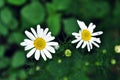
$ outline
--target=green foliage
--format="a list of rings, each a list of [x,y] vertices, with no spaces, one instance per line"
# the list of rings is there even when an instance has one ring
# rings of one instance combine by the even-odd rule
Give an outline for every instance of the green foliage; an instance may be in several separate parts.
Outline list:
[[[1,17],[1,21],[5,24],[9,24],[11,22],[12,18],[12,13],[10,9],[6,7],[7,8],[2,9],[1,13],[0,11],[1,15],[0,14]]]
[[[24,19],[31,24],[36,25],[34,24],[38,24],[42,22],[43,22],[45,15],[44,9],[41,3],[36,2],[32,2],[34,3],[31,3],[25,6],[21,11],[21,15],[23,19]]]
[[[49,26],[50,30],[53,34],[54,35],[58,35],[60,31],[61,27],[61,15],[59,14],[52,14],[54,15],[50,15],[47,20],[48,28]]]
[[[13,44],[14,43],[18,44],[18,46],[23,39],[24,39],[23,35],[19,32],[15,32],[11,34],[10,34],[8,38],[8,42]]]
[[[17,68],[24,65],[26,61],[25,55],[24,55],[22,51],[17,51],[13,56],[12,60],[11,65],[13,68]],[[24,74],[23,73],[23,75],[24,75]]]
[[[6,36],[8,34],[8,30],[6,26],[5,26],[0,23],[0,35]]]
[[[19,6],[25,3],[27,0],[7,0],[8,3],[14,5]]]
[[[3,57],[4,53],[5,53],[6,47],[1,45],[0,46],[0,58]]]
[[[79,27],[75,18],[71,18],[63,20],[64,24],[64,30],[67,35],[72,35],[72,32],[78,32],[79,28]],[[69,24],[70,23],[72,24]]]
[[[5,3],[4,0],[0,0],[0,8],[4,6]]]
[[[120,46],[120,23],[119,25],[120,19],[120,1],[118,0],[74,0],[20,0],[0,0],[0,80],[120,80],[119,73],[120,75],[120,56],[119,52]],[[56,41],[60,44],[60,48],[58,50],[57,49],[55,54],[52,54],[53,59],[52,60],[48,60],[44,62],[41,55],[39,61],[35,61],[34,56],[34,55],[26,61],[26,55],[29,51],[24,51],[23,47],[20,46],[20,42],[21,42],[26,38],[27,38],[24,33],[25,30],[30,30],[30,27],[32,27],[36,30],[36,24],[40,24],[42,28],[44,28],[48,27],[52,34],[56,37]],[[90,22],[92,22],[97,25],[95,31],[104,31],[103,35],[99,36],[101,40],[100,48],[96,48],[94,45],[93,48],[89,53],[86,48],[82,49],[81,48],[77,49],[75,48],[77,44],[71,44],[71,41],[75,38],[72,36],[72,32],[79,32],[80,29],[77,22],[77,19],[84,21],[88,26]],[[117,48],[116,50],[116,46],[117,44]]]

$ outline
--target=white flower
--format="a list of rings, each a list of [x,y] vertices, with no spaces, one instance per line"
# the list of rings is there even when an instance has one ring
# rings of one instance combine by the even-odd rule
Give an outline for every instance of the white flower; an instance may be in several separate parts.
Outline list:
[[[71,42],[73,43],[77,43],[78,42],[77,46],[75,47],[78,48],[82,45],[82,48],[85,48],[87,46],[88,51],[89,51],[93,48],[92,44],[96,46],[97,47],[98,47],[100,46],[96,43],[101,43],[100,38],[98,38],[94,37],[102,34],[104,33],[102,31],[94,32],[93,34],[93,31],[95,28],[97,26],[92,23],[90,23],[88,27],[86,26],[84,22],[77,20],[78,24],[81,29],[79,32],[80,33],[73,32],[72,35],[74,35],[76,39]]]
[[[55,53],[55,51],[54,47],[59,45],[57,44],[59,43],[55,42],[51,41],[55,39],[55,37],[51,36],[51,32],[48,32],[48,28],[47,27],[44,31],[40,26],[41,25],[37,25],[37,31],[35,31],[32,27],[31,30],[32,33],[28,32],[30,31],[25,31],[26,36],[30,39],[24,39],[24,42],[21,42],[21,46],[25,46],[25,52],[27,50],[31,50],[27,53],[26,57],[27,56],[28,59],[30,57],[34,54],[35,59],[38,60],[39,60],[40,56],[42,56],[42,58],[46,61],[47,60],[46,56],[47,57],[50,59],[52,59],[52,57],[51,53]]]

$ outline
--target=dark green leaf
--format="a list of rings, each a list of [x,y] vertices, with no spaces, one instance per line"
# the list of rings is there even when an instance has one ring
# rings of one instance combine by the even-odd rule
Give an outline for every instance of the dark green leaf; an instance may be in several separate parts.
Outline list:
[[[19,45],[20,43],[24,38],[24,36],[19,32],[15,32],[11,34],[10,33],[8,40],[9,43],[15,43]]]
[[[4,57],[0,59],[0,69],[4,69],[4,68],[8,67],[9,63],[9,59]]]
[[[6,36],[8,34],[8,30],[6,26],[5,26],[0,23],[0,34],[4,36]]]
[[[23,4],[27,1],[25,0],[7,0],[8,3],[14,5],[18,6]]]
[[[0,0],[0,8],[4,6],[5,2],[5,0]]]
[[[5,53],[6,47],[2,45],[0,45],[0,57],[3,57],[4,53]]]
[[[41,3],[37,2],[32,2],[34,3],[31,3],[25,6],[21,11],[22,18],[24,19],[31,24],[35,25],[40,23],[43,22],[45,15],[44,9]]]
[[[61,27],[61,15],[59,14],[53,14],[55,15],[50,15],[47,20],[47,23],[50,30],[53,34],[54,35],[58,35],[60,31]]]
[[[11,66],[14,68],[16,68],[24,65],[26,61],[26,59],[24,53],[25,52],[17,51],[13,56]]]
[[[27,77],[27,75],[25,71],[24,70],[20,70],[18,74],[20,79],[23,80],[25,80]]]
[[[77,23],[77,19],[73,18],[68,18],[70,19],[66,19],[62,22],[64,22],[64,30],[67,35],[72,35],[73,32],[78,32],[79,31],[79,27]]]
[[[6,25],[10,23],[13,17],[12,14],[11,10],[9,8],[5,8],[1,10],[3,11],[0,12],[1,14],[0,13],[1,20],[5,25],[6,23]]]

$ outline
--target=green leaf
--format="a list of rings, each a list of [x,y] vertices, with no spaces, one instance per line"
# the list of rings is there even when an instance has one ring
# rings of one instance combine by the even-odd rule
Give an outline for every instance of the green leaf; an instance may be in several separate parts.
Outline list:
[[[25,71],[24,70],[20,70],[18,74],[20,79],[21,80],[25,80],[27,77],[27,75]]]
[[[14,72],[11,72],[13,73],[9,75],[9,79],[7,80],[16,80],[17,76],[18,75]]]
[[[9,27],[8,28],[12,30],[13,30],[17,29],[18,25],[18,21],[14,18],[10,21],[12,22],[8,25]]]
[[[0,46],[0,58],[3,57],[4,54],[6,49],[5,46],[1,45]]]
[[[24,65],[26,61],[26,59],[24,54],[25,53],[21,51],[17,51],[13,56],[11,66],[14,68],[16,68]]]
[[[0,8],[4,6],[5,2],[5,0],[0,0]]]
[[[57,0],[53,0],[53,5],[56,9],[57,10],[65,10],[69,8],[71,1],[72,0],[60,0],[62,1]]]
[[[29,4],[24,7],[21,11],[22,18],[24,19],[31,24],[35,25],[43,22],[44,18],[45,18],[45,14],[44,9],[41,3],[37,2],[33,2]]]
[[[3,58],[0,59],[0,69],[4,69],[4,68],[8,67],[9,63],[10,62],[8,58],[3,57]]]
[[[27,0],[7,0],[8,3],[14,5],[19,6],[25,3]]]
[[[73,18],[67,18],[69,19],[64,19],[63,24],[64,22],[64,30],[67,35],[72,35],[73,32],[78,32],[79,28],[79,27],[77,23],[77,19]]]
[[[53,34],[53,35],[57,36],[59,34],[61,27],[61,15],[59,14],[52,14],[54,15],[50,15],[47,20],[47,24],[50,30]]]
[[[6,36],[8,34],[8,30],[6,26],[5,26],[0,23],[0,35]]]
[[[19,32],[15,32],[11,34],[10,34],[8,38],[8,42],[11,43],[15,43],[19,45],[20,43],[24,38],[24,36]]]
[[[1,15],[0,13],[1,21],[2,22],[7,25],[8,24],[10,23],[13,17],[12,14],[11,10],[9,8],[5,8],[1,10]]]
[[[88,0],[86,1],[84,1],[80,3],[80,9],[79,7],[80,16],[85,19],[85,18],[88,19],[99,18],[100,19],[106,17],[109,13],[109,8],[110,10],[109,4],[105,1],[98,1],[100,2],[96,1],[98,2]],[[82,5],[82,4],[86,4],[87,5]],[[89,15],[88,13],[89,11]],[[91,5],[91,3],[92,3],[92,4]],[[93,5],[94,5],[94,6],[93,7]],[[101,5],[102,5],[102,6],[101,7]]]

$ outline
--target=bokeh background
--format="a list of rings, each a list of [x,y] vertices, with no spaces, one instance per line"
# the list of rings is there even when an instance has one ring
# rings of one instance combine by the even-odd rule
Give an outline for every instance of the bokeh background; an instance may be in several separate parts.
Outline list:
[[[0,80],[120,80],[120,0],[0,0]],[[20,42],[22,42],[24,38],[27,38],[24,33],[25,29],[26,30],[30,31],[30,27],[32,27],[36,29],[36,24],[40,24],[44,30],[47,26],[48,27],[52,33],[52,35],[56,36],[56,41],[58,41],[60,45],[60,47],[56,52],[56,54],[53,54],[53,59],[45,61],[44,61],[41,57],[39,61],[36,61],[33,56],[27,60],[26,56],[27,52],[23,50],[25,48],[20,46]],[[101,40],[100,48],[98,48],[94,47],[92,51],[88,53],[86,48],[84,49],[80,49],[82,48],[77,49],[75,48],[76,44],[71,44],[71,41],[75,38],[70,34],[73,32],[78,32],[79,28],[78,24],[77,23],[77,19],[83,21],[87,24],[88,26],[90,22],[92,22],[97,25],[95,31],[104,31],[104,34],[100,36]]]

